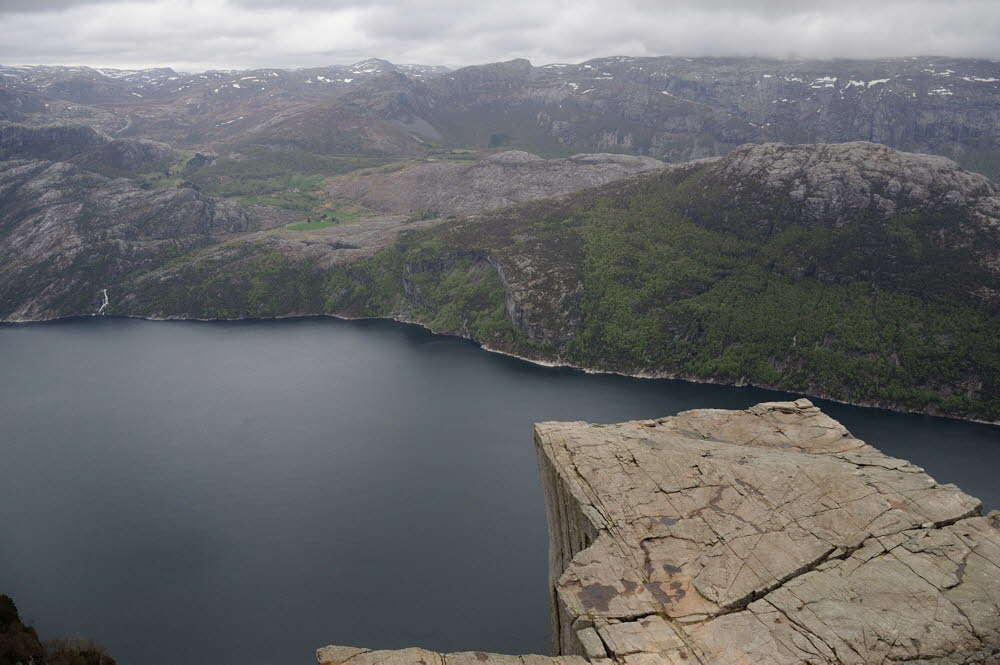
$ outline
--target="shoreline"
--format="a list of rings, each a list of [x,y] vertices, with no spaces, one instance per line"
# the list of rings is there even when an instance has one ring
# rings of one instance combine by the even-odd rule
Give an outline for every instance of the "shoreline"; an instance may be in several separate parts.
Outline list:
[[[1000,427],[1000,420],[995,421],[938,414],[897,406],[868,402],[856,402],[840,399],[821,393],[796,392],[777,386],[749,382],[743,383],[733,383],[712,379],[700,378],[677,373],[630,373],[584,367],[567,362],[532,358],[492,347],[471,337],[457,333],[437,331],[423,323],[403,318],[391,317],[354,317],[327,313],[313,314],[289,314],[270,317],[204,318],[179,316],[155,317],[119,314],[106,315],[102,313],[50,317],[41,319],[1,320],[0,327],[51,323],[78,319],[85,320],[96,317],[141,320],[155,322],[169,322],[173,321],[207,323],[244,322],[261,322],[294,319],[333,319],[343,321],[386,321],[398,324],[415,326],[434,335],[462,339],[473,343],[486,352],[512,358],[538,366],[557,369],[569,369],[592,375],[608,375],[645,380],[667,380],[706,385],[715,385],[740,388],[756,388],[819,399],[847,406],[884,410],[894,413],[925,416],[990,426]]]

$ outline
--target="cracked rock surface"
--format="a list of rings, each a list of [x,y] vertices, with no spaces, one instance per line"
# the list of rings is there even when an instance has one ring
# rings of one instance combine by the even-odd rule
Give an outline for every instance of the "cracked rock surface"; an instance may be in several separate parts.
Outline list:
[[[745,411],[697,410],[662,419],[607,425],[553,422],[537,424],[535,434],[549,518],[554,651],[564,663],[657,663],[710,665],[832,663],[1000,663],[1000,511],[981,516],[981,503],[952,485],[941,485],[907,461],[888,457],[857,438],[806,400],[758,404]],[[378,652],[329,646],[318,652],[319,663],[365,665],[384,663],[540,665],[551,658],[470,653],[442,655],[417,649]]]

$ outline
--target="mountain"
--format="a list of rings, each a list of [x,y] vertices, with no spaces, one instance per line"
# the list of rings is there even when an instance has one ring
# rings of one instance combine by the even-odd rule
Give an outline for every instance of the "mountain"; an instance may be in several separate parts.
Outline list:
[[[722,158],[669,169],[554,200],[526,204],[405,236],[394,249],[329,279],[329,311],[358,316],[392,316],[476,339],[489,347],[540,360],[626,373],[769,386],[848,401],[995,420],[1000,416],[1000,208],[1000,189],[986,178],[960,169],[948,159],[898,152],[868,142],[817,146],[748,145]]]
[[[595,188],[450,220],[391,218],[372,228],[365,222],[315,231],[249,233],[182,254],[161,267],[151,265],[98,286],[113,294],[107,313],[156,317],[234,318],[317,313],[397,318],[477,340],[487,347],[541,361],[624,373],[772,387],[853,402],[995,421],[1000,419],[1000,200],[1000,188],[986,178],[963,170],[946,158],[898,152],[870,142],[797,146],[770,144],[743,147],[726,156],[658,169]],[[45,311],[52,316],[96,311],[51,304]],[[22,283],[18,290],[31,301],[33,288]]]
[[[1000,114],[1000,64],[985,60],[921,57],[874,60],[773,60],[754,58],[609,57],[580,63],[536,66],[522,59],[458,69],[394,64],[376,58],[349,65],[292,70],[212,71],[189,75],[164,69],[125,72],[77,67],[0,67],[0,118],[35,124],[82,120],[111,135],[147,138],[189,147],[228,144],[269,145],[269,140],[288,141],[293,128],[301,148],[317,133],[315,152],[385,153],[407,141],[412,154],[422,149],[421,142],[467,147],[509,147],[556,155],[592,151],[629,153],[673,161],[720,155],[744,143],[873,141],[901,149],[952,155],[984,163],[983,169],[997,169]],[[322,139],[323,134],[340,125],[373,133],[356,141]],[[395,130],[389,149],[378,145]]]
[[[936,58],[909,58],[869,61],[796,61],[749,58],[641,58],[611,57],[573,65],[550,65],[533,69],[525,60],[460,70],[435,79],[428,85],[449,101],[442,123],[452,122],[452,132],[482,141],[487,136],[464,122],[467,117],[498,110],[519,121],[504,125],[504,118],[491,119],[490,136],[507,138],[514,146],[520,141],[545,141],[577,149],[615,150],[675,160],[718,155],[746,142],[780,141],[798,143],[867,140],[907,149],[946,153],[975,148],[996,149],[1000,68],[995,62]]]
[[[190,159],[183,171],[194,181],[182,186],[150,186],[127,178],[111,179],[93,172],[94,160],[118,144],[149,143],[128,139],[111,139],[90,129],[73,126],[26,127],[11,125],[0,127],[0,137],[10,136],[0,172],[0,319],[23,320],[96,313],[108,288],[118,301],[122,282],[153,270],[189,266],[191,260],[204,268],[204,275],[226,267],[257,280],[262,256],[307,260],[320,269],[368,258],[392,245],[399,234],[444,221],[421,205],[419,219],[409,214],[415,208],[384,206],[385,215],[369,214],[363,223],[316,229],[276,228],[301,219],[295,212],[216,198],[195,189],[245,192],[273,180],[286,189],[277,195],[299,200],[284,183],[289,169],[302,168],[296,161],[276,164],[269,160],[189,167],[211,159]],[[401,171],[393,170],[331,180],[343,187],[361,180],[380,188],[388,177],[398,201],[416,195],[405,175],[396,184],[391,176],[410,172],[418,184],[430,177],[442,185],[428,202],[448,212],[476,212],[510,203],[561,194],[666,166],[649,158],[608,155],[583,155],[570,159],[545,160],[525,153],[501,153],[477,162],[419,162]],[[275,307],[297,307],[299,313],[319,312],[319,301],[304,305],[290,297]],[[225,297],[212,308],[222,319],[229,315]],[[232,182],[242,165],[248,165],[246,181]],[[40,159],[57,149],[66,162]],[[321,161],[319,169],[337,169],[339,163]],[[262,290],[270,294],[278,285],[264,281]],[[478,190],[465,191],[470,180],[476,181]],[[80,134],[88,140],[60,140]]]
[[[401,169],[379,173],[353,172],[333,178],[327,185],[327,190],[332,197],[354,202],[376,210],[406,214],[416,211],[441,216],[469,214],[573,191],[618,180],[637,173],[665,168],[665,163],[650,158],[609,154],[584,154],[562,159],[546,159],[521,151],[504,151],[473,162],[453,161],[418,162]]]
[[[138,139],[114,139],[86,125],[68,124],[39,125],[34,126],[0,121],[0,161],[30,158],[73,161],[84,165],[90,170],[101,172],[130,173],[162,168],[176,161],[180,157],[169,145],[154,141]]]
[[[0,67],[0,319],[7,321],[102,313],[156,317],[236,318],[316,314],[392,317],[478,340],[485,346],[536,360],[630,374],[769,386],[853,402],[995,421],[1000,420],[1000,197],[998,185],[942,156],[901,152],[896,147],[954,156],[970,168],[1000,178],[1000,64],[982,60],[933,58],[809,61],[738,58],[612,58],[537,67],[522,59],[452,70],[378,60],[297,70],[214,71],[190,74],[165,69],[127,71],[69,67]]]
[[[111,179],[84,171],[66,163],[35,160],[0,161],[0,318],[7,320],[42,319],[72,313],[91,313],[101,306],[104,290],[128,274],[145,267],[158,266],[182,253],[237,233],[257,230],[275,223],[266,216],[256,216],[235,203],[208,198],[189,188],[147,191],[124,179]]]

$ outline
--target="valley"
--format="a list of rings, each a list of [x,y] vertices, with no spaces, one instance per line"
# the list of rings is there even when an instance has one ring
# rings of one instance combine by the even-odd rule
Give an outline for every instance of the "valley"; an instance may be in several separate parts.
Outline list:
[[[540,362],[622,374],[769,387],[854,403],[993,422],[1000,421],[1000,190],[988,176],[997,174],[1000,78],[995,62],[939,58],[809,61],[740,58],[613,58],[537,67],[524,60],[461,68],[398,65],[375,59],[339,67],[181,73],[168,69],[132,71],[66,67],[0,67],[0,321],[28,321],[98,314],[163,319],[240,319],[316,315],[392,318],[475,340],[487,348]]]
[[[0,623],[1,665],[1000,665],[1000,3],[837,0],[406,1],[402,0],[0,0]]]

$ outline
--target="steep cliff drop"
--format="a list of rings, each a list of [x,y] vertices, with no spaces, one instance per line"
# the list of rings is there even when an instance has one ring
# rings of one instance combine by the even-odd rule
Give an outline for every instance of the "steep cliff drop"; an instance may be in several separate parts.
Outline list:
[[[941,485],[907,461],[888,457],[855,437],[804,398],[793,402],[761,403],[745,411],[693,410],[663,419],[608,425],[548,422],[537,425],[535,434],[549,518],[554,650],[558,657],[494,655],[477,652],[440,654],[419,649],[382,651],[330,646],[316,652],[321,665],[465,665],[626,664],[707,665],[833,663],[883,663],[987,664],[1000,662],[1000,511],[981,515],[981,503],[952,485]]]

